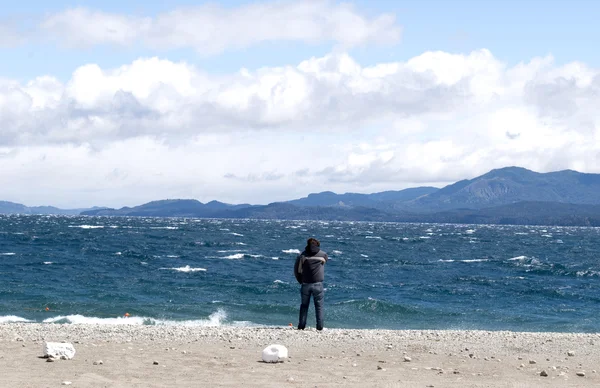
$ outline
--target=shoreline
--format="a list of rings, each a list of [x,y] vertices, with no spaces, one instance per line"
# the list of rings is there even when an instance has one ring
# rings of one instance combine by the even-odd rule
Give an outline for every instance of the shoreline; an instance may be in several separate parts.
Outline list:
[[[72,382],[72,386],[90,387],[237,386],[277,387],[286,386],[327,386],[478,387],[578,387],[600,385],[600,333],[568,333],[450,330],[407,330],[329,329],[318,333],[314,328],[301,331],[292,328],[211,326],[207,327],[86,324],[25,323],[1,323],[0,328],[0,385],[15,387],[59,386],[66,381]],[[77,353],[72,360],[59,360],[49,364],[42,358],[44,341],[72,343]],[[262,350],[273,343],[287,346],[290,358],[285,362],[277,364],[262,363]]]

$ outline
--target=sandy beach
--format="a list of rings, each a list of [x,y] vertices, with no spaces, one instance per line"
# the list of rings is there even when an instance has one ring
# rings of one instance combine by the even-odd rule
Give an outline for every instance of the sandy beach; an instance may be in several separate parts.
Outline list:
[[[236,386],[257,387],[449,387],[587,387],[600,385],[600,334],[525,333],[474,331],[399,331],[327,329],[322,333],[311,329],[300,331],[289,328],[255,328],[105,325],[74,325],[12,323],[0,325],[0,387],[55,387],[68,385],[74,387],[201,387]],[[43,356],[44,341],[72,343],[77,351],[73,359],[48,362]],[[271,343],[287,346],[289,357],[285,362],[271,364],[262,362],[262,350]]]

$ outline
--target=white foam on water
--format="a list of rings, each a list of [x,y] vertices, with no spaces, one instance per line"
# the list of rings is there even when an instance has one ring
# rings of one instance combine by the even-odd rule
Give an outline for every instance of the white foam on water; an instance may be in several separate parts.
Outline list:
[[[238,245],[242,245],[243,246],[248,245],[242,242],[237,242],[234,244]]]
[[[216,252],[220,253],[224,253],[237,252],[241,252],[243,251],[238,249],[236,250],[219,250]]]
[[[264,256],[259,254],[259,255],[248,254],[248,256],[255,258],[257,258],[264,257]]]
[[[554,237],[550,234],[542,234],[541,237],[553,238],[551,237]]]
[[[475,233],[475,230],[471,229],[467,230],[464,232],[467,234],[471,234]]]
[[[486,262],[490,260],[488,259],[467,259],[463,260],[459,260],[462,262],[466,263],[481,262]]]
[[[54,263],[50,261],[46,261],[44,262],[43,263],[43,264],[48,265],[50,265]]]
[[[451,262],[455,262],[455,260],[453,259],[439,259],[438,262],[445,262],[449,263]]]
[[[338,250],[333,250],[332,253],[337,254],[343,254],[343,252]]]
[[[242,259],[244,258],[244,254],[243,253],[239,253],[239,254],[230,255],[225,257],[221,257],[224,259]]]
[[[26,322],[31,322],[31,321],[24,318],[12,315],[8,316],[0,316],[0,324],[3,323],[7,323]]]
[[[5,253],[0,253],[0,256],[12,256],[17,254],[13,252],[7,252]]]
[[[426,236],[421,236],[418,238],[423,239],[429,239],[432,237]]]
[[[522,255],[523,256],[519,256],[508,259],[510,261],[524,260],[528,258],[527,257]]]
[[[169,226],[165,226],[163,227],[151,227],[148,229],[160,229],[171,230],[175,230],[179,229],[179,227]]]
[[[122,252],[116,252],[115,255],[122,255]]]
[[[286,250],[282,250],[283,253],[290,254],[299,254],[301,253],[300,250],[296,249],[290,249]]]
[[[333,238],[336,236],[332,235],[326,235],[323,237],[328,238]]]
[[[165,257],[170,258],[178,258],[181,256],[175,255],[168,255]]]
[[[378,236],[365,236],[366,239],[377,239],[381,240],[382,238]]]
[[[231,233],[230,234],[234,236],[238,236],[242,237],[245,235],[233,232]]]
[[[272,257],[272,260],[279,260],[279,257]]]
[[[106,227],[102,225],[70,225],[67,227],[71,228],[75,228],[90,229],[100,229]]]
[[[148,263],[143,261],[139,263],[142,265],[147,265]]]
[[[516,232],[513,234],[518,235],[529,235],[529,233],[525,232]]]
[[[369,256],[364,254],[360,254],[361,257],[368,258]]]
[[[192,272],[204,272],[208,270],[204,268],[193,268],[188,265],[184,266],[186,267],[170,268],[159,268],[162,270],[174,270],[180,272],[187,272],[185,273]]]
[[[45,319],[43,323],[58,323],[81,324],[112,325],[146,325],[169,326],[211,327],[218,326],[253,327],[263,326],[249,321],[235,321],[226,323],[227,315],[224,309],[220,309],[209,315],[208,319],[189,320],[179,321],[159,319],[147,317],[138,317],[134,316],[124,317],[105,318],[93,317],[88,317],[81,315],[74,315],[58,316]]]
[[[223,231],[230,231],[230,229],[225,228],[221,228],[218,230]]]
[[[272,283],[286,284],[287,284],[287,283],[281,280],[277,279]]]

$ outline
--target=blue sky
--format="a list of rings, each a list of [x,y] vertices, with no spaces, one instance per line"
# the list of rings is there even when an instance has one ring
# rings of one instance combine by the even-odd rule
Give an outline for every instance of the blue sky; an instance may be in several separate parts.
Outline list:
[[[443,0],[393,1],[378,0],[368,1],[352,1],[358,10],[367,14],[394,13],[403,30],[402,40],[393,46],[352,48],[349,52],[360,64],[367,65],[389,61],[403,61],[429,50],[439,50],[455,53],[464,53],[483,48],[491,50],[497,58],[509,64],[515,64],[536,56],[552,55],[558,64],[577,60],[593,65],[600,65],[600,52],[592,48],[600,37],[600,24],[596,22],[600,10],[600,2],[589,0],[558,1],[554,0],[455,1]],[[229,50],[220,55],[203,57],[192,49],[152,50],[142,47],[117,47],[102,45],[82,50],[76,50],[58,47],[54,44],[31,42],[11,49],[3,49],[3,59],[0,63],[0,74],[23,81],[41,74],[50,74],[66,80],[75,68],[85,63],[96,63],[104,67],[115,67],[141,57],[157,56],[192,63],[210,72],[232,72],[244,67],[250,69],[262,67],[298,63],[308,57],[326,55],[331,49],[331,43],[313,44],[279,42],[258,44],[250,50]],[[47,14],[75,7],[84,7],[118,14],[152,16],[180,7],[196,6],[204,2],[192,1],[167,2],[130,0],[126,2],[114,1],[25,1],[4,5],[0,11],[0,20],[24,21],[29,24]],[[232,8],[253,2],[228,0],[213,3]]]
[[[207,203],[214,199],[230,203],[262,203],[297,198],[320,191],[369,193],[428,185],[438,187],[481,175],[492,169],[515,165],[541,172],[569,169],[600,174],[600,54],[598,50],[600,1],[435,0],[407,1],[221,1],[210,6],[196,1],[22,1],[4,4],[0,11],[0,182],[4,182],[0,200],[61,207],[130,206],[162,198],[194,198]]]

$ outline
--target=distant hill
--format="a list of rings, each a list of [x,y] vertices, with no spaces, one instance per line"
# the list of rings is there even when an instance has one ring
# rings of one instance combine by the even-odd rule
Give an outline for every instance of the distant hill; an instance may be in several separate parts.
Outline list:
[[[518,167],[507,167],[494,170],[474,179],[460,181],[429,194],[406,203],[406,208],[419,212],[428,212],[461,208],[478,209],[515,203],[523,201],[535,201],[579,204],[600,205],[600,174],[585,174],[570,170],[547,173],[539,173]]]
[[[417,199],[421,197],[438,191],[440,189],[433,187],[419,187],[396,191],[388,191],[370,194],[347,193],[343,194],[337,194],[330,191],[312,194],[310,194],[306,197],[289,201],[285,203],[301,206],[352,206],[369,207],[381,209],[388,209],[395,204]]]
[[[133,207],[125,207],[118,209],[101,208],[64,210],[51,207],[30,207],[10,202],[0,202],[0,213],[11,214],[79,214],[91,216],[129,216],[280,219],[382,221],[411,222],[433,222],[506,224],[571,225],[600,226],[600,174],[585,174],[570,170],[547,173],[539,173],[518,167],[507,167],[493,170],[481,176],[468,180],[463,180],[439,189],[434,187],[421,187],[367,194],[351,193],[339,194],[329,191],[310,194],[306,197],[266,205],[228,204],[217,201],[203,203],[193,199],[175,199],[159,200]]]
[[[20,214],[43,215],[79,215],[81,212],[94,209],[101,209],[97,207],[77,209],[62,209],[51,206],[41,206],[29,207],[22,204],[12,202],[4,201],[0,201],[0,214]]]
[[[233,210],[245,208],[252,206],[247,204],[239,205],[230,205],[216,201],[212,201],[206,204],[193,199],[170,199],[166,200],[160,200],[154,201],[135,207],[124,207],[120,209],[113,209],[107,208],[84,211],[80,215],[101,216],[141,216],[164,217],[214,217],[216,214]]]

